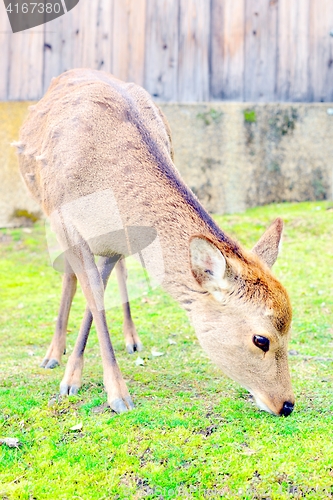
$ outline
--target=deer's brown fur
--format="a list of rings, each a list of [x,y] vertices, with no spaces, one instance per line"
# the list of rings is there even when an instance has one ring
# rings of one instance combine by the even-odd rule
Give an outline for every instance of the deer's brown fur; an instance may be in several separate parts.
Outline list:
[[[275,414],[281,413],[286,402],[292,406],[294,401],[287,361],[287,347],[291,318],[291,308],[287,292],[271,273],[270,268],[277,256],[282,227],[279,218],[271,227],[251,252],[246,251],[218,227],[183,181],[173,164],[170,132],[165,119],[148,94],[138,86],[121,82],[107,73],[90,70],[72,70],[53,80],[47,94],[32,110],[21,131],[20,144],[20,167],[27,184],[49,218],[72,268],[78,277],[93,315],[99,338],[104,371],[104,381],[110,405],[118,412],[133,406],[115,358],[106,324],[103,297],[103,285],[92,255],[125,255],[127,248],[117,236],[101,237],[106,227],[122,223],[122,227],[155,228],[162,255],[154,254],[150,264],[151,272],[163,277],[163,286],[189,313],[200,342],[209,355],[225,372],[244,386],[254,395],[260,407]],[[253,335],[261,335],[270,339],[270,350],[265,353],[253,344]],[[72,383],[70,368],[65,383],[69,391]]]

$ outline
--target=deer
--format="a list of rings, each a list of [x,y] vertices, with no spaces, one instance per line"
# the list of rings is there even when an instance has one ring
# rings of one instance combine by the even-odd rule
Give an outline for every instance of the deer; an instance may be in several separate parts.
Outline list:
[[[279,252],[283,226],[282,220],[277,217],[250,252],[221,230],[184,182],[174,164],[170,128],[164,115],[144,89],[133,83],[126,83],[106,72],[87,69],[69,70],[53,80],[44,97],[31,109],[21,128],[17,147],[20,171],[32,195],[40,205],[59,243],[63,257],[80,284],[97,331],[103,369],[103,380],[109,406],[118,414],[130,410],[134,405],[116,359],[105,316],[103,272],[99,271],[94,256],[108,257],[111,268],[122,258],[132,254],[188,314],[200,344],[213,362],[229,377],[250,392],[259,408],[274,415],[288,416],[293,412],[295,402],[288,363],[288,342],[290,337],[292,310],[288,293],[271,271]],[[68,360],[61,386],[62,393],[76,392],[82,381],[84,332],[81,328],[72,354]]]

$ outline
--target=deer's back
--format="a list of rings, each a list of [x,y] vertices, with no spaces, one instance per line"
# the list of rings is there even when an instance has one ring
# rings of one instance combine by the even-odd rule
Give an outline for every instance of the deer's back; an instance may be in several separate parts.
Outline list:
[[[173,164],[170,130],[164,117],[145,90],[138,86],[122,82],[107,73],[84,69],[70,71],[53,80],[44,98],[33,108],[21,131],[21,143],[20,168],[30,189],[48,216],[59,213],[71,219],[70,223],[85,239],[90,241],[104,232],[127,226],[143,226],[155,228],[159,235],[164,253],[170,252],[170,259],[179,261],[179,269],[183,269],[183,263],[188,257],[188,246],[191,235],[200,233],[227,243],[233,253],[236,246],[217,226],[182,180]],[[92,248],[93,253],[103,254],[104,248]],[[177,240],[177,252],[172,248]]]
[[[139,181],[145,173],[149,181],[149,169],[157,166],[170,171],[170,176],[178,175],[172,165],[172,148],[169,127],[160,110],[155,106],[147,92],[137,85],[123,82],[104,72],[83,69],[69,71],[52,81],[50,88],[42,100],[30,109],[29,116],[21,130],[21,139],[23,150],[20,160],[21,169],[33,194],[40,202],[47,213],[71,200],[115,185],[120,177],[125,181],[136,176]]]

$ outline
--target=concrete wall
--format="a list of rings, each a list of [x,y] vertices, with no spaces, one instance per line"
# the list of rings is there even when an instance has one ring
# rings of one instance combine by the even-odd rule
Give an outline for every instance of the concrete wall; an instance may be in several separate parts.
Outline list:
[[[15,225],[19,222],[13,218],[14,211],[23,209],[29,212],[37,212],[39,208],[32,199],[19,173],[16,149],[10,146],[11,142],[18,139],[19,129],[27,113],[27,107],[33,103],[25,102],[0,102],[0,227]]]
[[[333,190],[333,116],[327,112],[333,105],[323,104],[284,104],[214,103],[199,104],[165,104],[161,106],[169,121],[172,130],[176,164],[186,182],[193,190],[209,211],[219,213],[242,211],[248,207],[279,201],[299,201],[319,199],[331,199]],[[18,138],[18,131],[30,103],[24,102],[0,102],[0,227],[17,223],[12,217],[15,210],[27,210],[33,213],[39,209],[31,199],[19,175],[15,150],[8,145]]]
[[[248,207],[279,201],[297,201],[332,198],[333,148],[333,116],[326,113],[330,106],[326,104],[290,104],[208,103],[206,104],[185,105],[170,104],[162,106],[171,126],[176,156],[176,163],[187,183],[210,211],[219,213],[241,211]]]

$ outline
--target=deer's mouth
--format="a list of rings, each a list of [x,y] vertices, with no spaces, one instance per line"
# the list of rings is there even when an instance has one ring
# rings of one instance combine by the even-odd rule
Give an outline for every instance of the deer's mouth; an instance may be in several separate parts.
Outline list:
[[[264,396],[256,394],[255,394],[251,391],[249,391],[253,397],[258,408],[261,410],[271,414],[275,416],[279,416],[281,412],[274,408],[274,409],[270,406],[269,405],[267,400]]]
[[[276,416],[280,415],[279,414],[279,413],[271,409],[263,400],[258,397],[254,396],[255,400],[256,403],[259,409],[267,412]]]
[[[294,408],[294,397],[292,396],[290,401],[287,400],[280,404],[278,408],[274,404],[273,408],[269,401],[262,395],[254,394],[251,390],[250,392],[254,398],[257,405],[259,409],[267,412],[276,416],[282,416],[287,417],[293,412]]]

